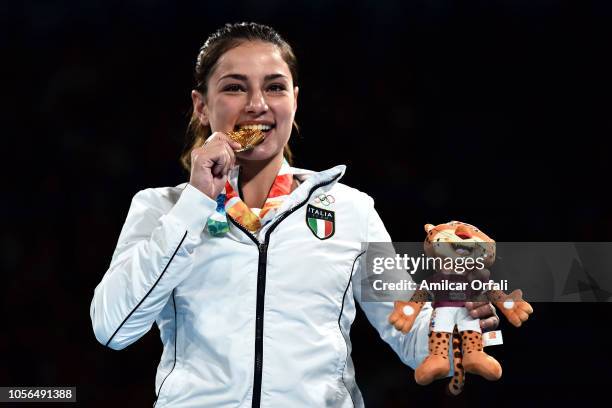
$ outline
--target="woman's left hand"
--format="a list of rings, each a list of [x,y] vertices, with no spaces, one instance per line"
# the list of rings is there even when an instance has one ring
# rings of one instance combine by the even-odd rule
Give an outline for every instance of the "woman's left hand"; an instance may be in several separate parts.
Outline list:
[[[480,319],[480,325],[483,332],[490,331],[497,329],[499,322],[499,318],[496,312],[495,308],[491,303],[487,302],[466,302],[465,307],[468,311],[471,317]]]

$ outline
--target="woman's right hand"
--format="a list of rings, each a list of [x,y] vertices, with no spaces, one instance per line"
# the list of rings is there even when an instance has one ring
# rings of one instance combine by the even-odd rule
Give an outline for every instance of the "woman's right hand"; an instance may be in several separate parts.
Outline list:
[[[214,132],[207,140],[203,146],[196,148],[191,151],[191,172],[189,184],[195,187],[212,199],[216,201],[217,196],[222,192],[228,177],[229,172],[234,165],[235,161],[235,154],[234,150],[242,148],[240,144],[231,140],[227,135],[221,132]]]

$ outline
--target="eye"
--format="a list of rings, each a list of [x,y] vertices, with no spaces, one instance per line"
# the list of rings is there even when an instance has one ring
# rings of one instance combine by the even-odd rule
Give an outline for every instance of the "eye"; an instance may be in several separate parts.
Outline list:
[[[226,92],[246,92],[245,87],[239,84],[230,84],[223,87],[223,91]]]
[[[273,83],[275,84],[271,84],[268,88],[268,91],[275,92],[281,92],[286,90],[286,89],[285,85],[278,83]]]

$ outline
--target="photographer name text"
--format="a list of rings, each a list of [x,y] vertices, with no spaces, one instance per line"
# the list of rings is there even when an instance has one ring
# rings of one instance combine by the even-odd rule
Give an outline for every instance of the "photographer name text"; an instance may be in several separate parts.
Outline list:
[[[396,282],[385,282],[382,280],[374,280],[372,284],[373,289],[379,291],[413,291],[417,290],[436,291],[465,291],[469,289],[476,291],[500,290],[504,291],[508,290],[508,280],[502,280],[498,282],[491,280],[488,281],[474,280],[470,282],[455,282],[447,280],[442,280],[438,282],[430,282],[424,281],[417,283],[411,280],[404,279]]]

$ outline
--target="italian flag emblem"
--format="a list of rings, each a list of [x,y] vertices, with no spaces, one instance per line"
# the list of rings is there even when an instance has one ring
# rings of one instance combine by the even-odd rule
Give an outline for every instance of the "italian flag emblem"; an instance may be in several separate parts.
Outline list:
[[[316,207],[312,205],[308,204],[306,214],[306,222],[309,228],[317,238],[322,240],[330,238],[335,233],[335,216],[333,211],[328,210]]]

